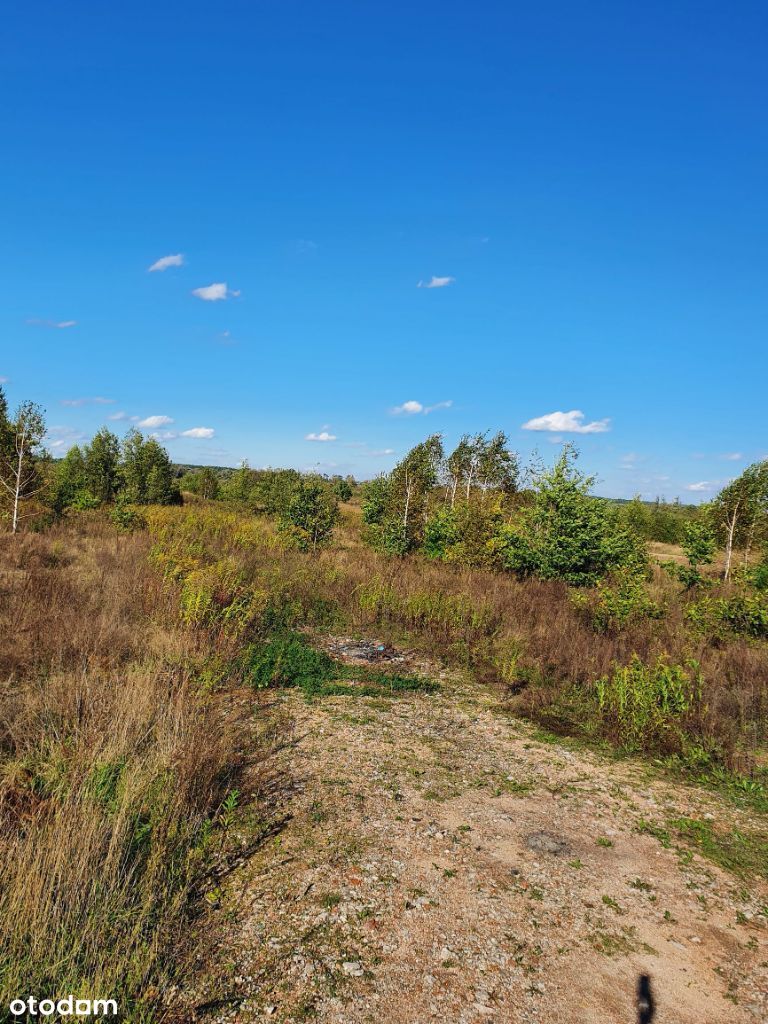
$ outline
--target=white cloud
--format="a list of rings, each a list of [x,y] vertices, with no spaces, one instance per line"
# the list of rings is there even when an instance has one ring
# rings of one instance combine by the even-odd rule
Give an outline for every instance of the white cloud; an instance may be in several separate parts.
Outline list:
[[[35,318],[31,318],[26,321],[28,325],[46,327],[56,329],[64,329],[76,326],[77,321],[73,320],[58,321],[46,320]]]
[[[96,404],[100,405],[113,404],[115,400],[98,396],[94,397],[86,397],[74,399],[64,399],[60,401],[63,406],[74,407],[80,407],[89,404]]]
[[[198,439],[209,439],[215,436],[215,432],[214,428],[204,427],[195,427],[181,432],[181,436],[184,437]]]
[[[337,437],[326,430],[323,430],[318,433],[310,433],[305,436],[305,440],[316,442],[329,442],[337,440]]]
[[[393,415],[405,415],[407,416],[421,414],[427,415],[435,411],[443,409],[450,408],[453,404],[452,400],[442,401],[429,406],[425,406],[420,402],[413,400],[409,400],[400,405],[393,408],[389,411]]]
[[[229,297],[237,297],[241,294],[240,290],[232,290],[228,288],[226,283],[221,282],[191,290],[193,295],[205,301],[217,301],[224,300]]]
[[[395,454],[395,450],[390,448],[384,448],[386,449],[372,450],[369,451],[365,454],[375,457],[390,456]]]
[[[155,439],[160,440],[166,441],[175,439],[179,436],[177,432],[171,431],[157,431],[151,433],[150,436]]]
[[[164,271],[170,267],[182,266],[184,263],[184,255],[180,253],[166,256],[159,259],[148,268],[148,272]]]
[[[158,428],[175,422],[172,418],[165,415],[154,415],[138,421],[138,426],[144,428]]]
[[[686,485],[685,490],[691,492],[708,492],[713,490],[715,486],[714,484],[708,481],[700,481],[698,482]]]
[[[0,384],[4,384],[9,382],[9,378],[4,376],[0,376]]]
[[[742,453],[738,452],[732,452],[730,453],[725,453],[721,455],[721,458],[730,461],[741,461],[744,457]]]
[[[578,410],[573,410],[569,412],[555,412],[531,419],[522,425],[522,429],[533,431],[544,431],[585,434],[601,433],[610,430],[610,419],[605,419],[584,423],[584,413]]]
[[[432,276],[429,281],[419,281],[416,287],[429,289],[436,288],[443,288],[455,282],[455,277],[449,276],[440,277]]]
[[[119,411],[107,417],[112,421],[120,421],[124,420],[128,418],[128,414],[124,411]]]
[[[56,425],[49,428],[47,435],[48,447],[55,451],[62,449],[68,449],[78,442],[86,438],[85,434],[69,426],[60,425]]]
[[[424,410],[424,406],[419,402],[414,400],[410,400],[403,403],[402,405],[394,407],[391,411],[393,415],[412,415],[422,413]]]

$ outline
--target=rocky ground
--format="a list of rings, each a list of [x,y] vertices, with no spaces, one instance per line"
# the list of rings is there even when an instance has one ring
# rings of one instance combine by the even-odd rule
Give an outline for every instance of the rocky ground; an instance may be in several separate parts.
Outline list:
[[[271,815],[284,826],[221,884],[212,898],[221,933],[219,960],[196,993],[187,993],[189,1014],[212,1024],[315,1021],[321,1024],[523,1022],[589,1024],[636,1021],[635,992],[639,975],[649,974],[657,1005],[656,1024],[751,1024],[768,1019],[768,885],[757,876],[726,872],[696,851],[696,842],[681,842],[670,820],[698,821],[705,835],[750,835],[755,819],[710,793],[656,778],[642,764],[618,763],[538,737],[531,727],[508,716],[494,693],[443,675],[440,692],[395,698],[339,697],[307,702],[297,691],[283,691],[258,708],[257,718],[278,737],[271,767]]]

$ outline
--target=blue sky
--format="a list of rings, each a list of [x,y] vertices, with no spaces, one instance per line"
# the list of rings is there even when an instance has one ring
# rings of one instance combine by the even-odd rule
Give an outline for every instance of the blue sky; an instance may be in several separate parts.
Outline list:
[[[464,431],[504,428],[523,457],[535,448],[550,459],[562,439],[575,441],[602,494],[703,500],[748,462],[765,455],[768,196],[767,9],[764,3],[471,3],[266,2],[60,3],[29,0],[6,10],[0,43],[3,227],[0,238],[0,369],[11,402],[33,397],[46,407],[55,452],[108,423],[121,432],[133,422],[160,434],[177,461],[287,465],[374,476],[429,432],[442,432],[449,445]],[[163,269],[149,270],[159,259],[182,254]]]

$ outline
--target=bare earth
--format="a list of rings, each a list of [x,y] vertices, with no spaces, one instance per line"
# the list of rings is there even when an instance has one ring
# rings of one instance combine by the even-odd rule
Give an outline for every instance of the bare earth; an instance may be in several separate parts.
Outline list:
[[[343,697],[309,702],[287,690],[258,712],[265,726],[284,735],[272,758],[273,814],[290,816],[283,830],[222,884],[218,913],[224,937],[218,967],[194,995],[197,1019],[220,1022],[313,1021],[344,1024],[519,1022],[574,1024],[636,1021],[635,988],[639,974],[650,974],[657,1005],[655,1024],[737,1024],[768,1020],[768,888],[764,881],[734,877],[703,858],[665,847],[655,835],[637,833],[640,820],[657,823],[682,814],[739,828],[742,814],[707,792],[655,780],[645,768],[536,740],[530,727],[504,714],[495,694],[444,677],[441,693],[388,700]]]

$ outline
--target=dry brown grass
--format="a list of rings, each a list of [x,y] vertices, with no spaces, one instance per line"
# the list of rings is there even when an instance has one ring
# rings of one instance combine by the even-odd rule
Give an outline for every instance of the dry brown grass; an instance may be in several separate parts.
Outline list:
[[[0,963],[0,1002],[31,992],[41,998],[72,993],[83,998],[118,998],[123,1019],[149,1022],[182,961],[190,892],[207,863],[206,835],[215,829],[216,812],[243,769],[244,724],[196,687],[188,665],[202,638],[178,625],[178,597],[147,563],[147,534],[125,536],[95,517],[39,534],[0,538],[0,687],[0,926],[4,935]]]

